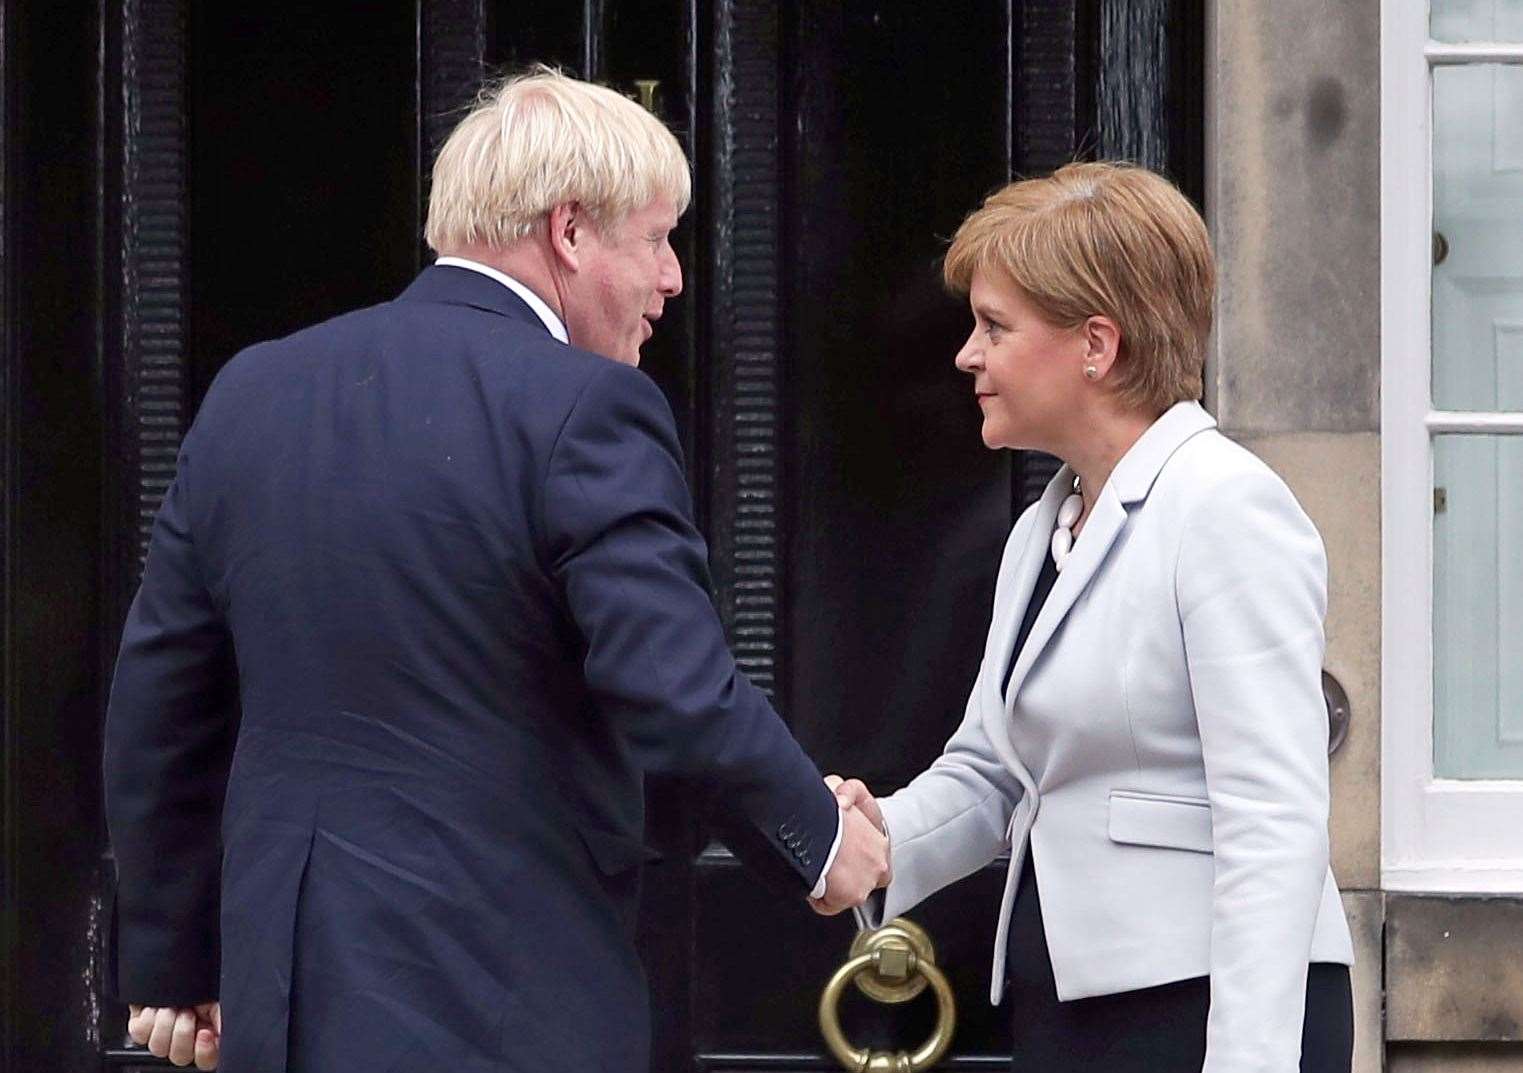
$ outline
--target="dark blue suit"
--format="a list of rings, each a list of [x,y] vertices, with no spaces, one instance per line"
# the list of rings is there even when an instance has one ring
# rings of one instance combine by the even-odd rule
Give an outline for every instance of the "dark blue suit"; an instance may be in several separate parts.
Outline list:
[[[834,798],[764,698],[735,667],[710,600],[705,547],[694,526],[671,412],[658,389],[639,371],[555,342],[529,309],[500,283],[462,268],[431,267],[398,299],[244,351],[220,373],[183,444],[178,471],[155,526],[143,582],[126,625],[106,725],[106,806],[119,877],[111,975],[121,1000],[164,1005],[223,1000],[223,1073],[448,1069],[455,1071],[644,1071],[649,1047],[646,987],[630,936],[642,846],[644,772],[687,772],[714,788],[793,869],[801,898],[817,879],[838,826]]]

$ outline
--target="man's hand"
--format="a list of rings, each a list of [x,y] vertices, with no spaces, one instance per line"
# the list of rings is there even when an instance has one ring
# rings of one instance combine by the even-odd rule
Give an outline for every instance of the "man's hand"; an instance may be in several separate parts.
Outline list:
[[[857,808],[864,812],[878,830],[886,836],[888,834],[882,812],[876,799],[862,782],[856,779],[844,780],[838,775],[826,775],[824,781],[835,794],[842,809]]]
[[[198,1070],[216,1070],[219,1058],[221,1023],[220,1002],[210,1002],[191,1007],[178,1008],[130,1005],[129,1010],[128,1032],[134,1042],[147,1047],[154,1056],[169,1059],[175,1066],[187,1066],[193,1061]]]
[[[841,821],[843,826],[841,846],[826,878],[826,892],[820,899],[810,901],[811,907],[818,913],[829,916],[864,904],[872,891],[888,885],[891,879],[888,840],[863,811],[856,808],[842,808]]]

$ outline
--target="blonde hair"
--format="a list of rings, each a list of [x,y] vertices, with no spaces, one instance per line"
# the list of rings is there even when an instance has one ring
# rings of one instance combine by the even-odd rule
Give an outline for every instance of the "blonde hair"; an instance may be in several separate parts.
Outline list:
[[[471,111],[455,126],[434,163],[425,238],[436,254],[475,243],[499,249],[529,235],[538,221],[560,203],[579,202],[597,226],[617,225],[628,214],[664,198],[680,213],[685,211],[691,197],[691,174],[680,144],[660,120],[638,104],[612,90],[573,78],[539,65],[528,72],[485,87]]]
[[[952,290],[967,294],[975,271],[997,271],[1007,276],[1053,326],[1074,329],[1092,315],[1105,315],[1117,324],[1122,339],[1115,369],[1115,389],[1125,404],[1157,411],[1201,395],[1207,340],[1211,328],[1215,270],[1209,235],[1197,210],[1169,180],[1143,168],[1114,161],[1068,164],[1047,177],[1014,182],[988,197],[959,227],[943,263],[944,280]]]

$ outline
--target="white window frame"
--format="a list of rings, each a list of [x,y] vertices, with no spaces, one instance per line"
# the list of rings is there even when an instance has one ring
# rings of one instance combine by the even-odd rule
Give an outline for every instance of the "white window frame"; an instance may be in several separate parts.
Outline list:
[[[1433,767],[1433,435],[1443,432],[1523,433],[1523,413],[1477,414],[1437,411],[1431,405],[1432,212],[1431,95],[1433,67],[1449,64],[1483,62],[1523,63],[1523,44],[1439,44],[1429,40],[1428,3],[1411,0],[1381,0],[1382,533],[1382,879],[1385,889],[1448,892],[1523,893],[1523,780],[1459,780],[1435,778]]]

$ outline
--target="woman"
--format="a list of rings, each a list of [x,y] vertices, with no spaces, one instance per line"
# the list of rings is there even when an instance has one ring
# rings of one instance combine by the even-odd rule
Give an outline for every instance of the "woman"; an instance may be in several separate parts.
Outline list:
[[[1004,188],[963,222],[945,260],[946,283],[969,296],[975,325],[955,364],[971,376],[987,447],[1044,450],[1066,463],[1042,496],[1015,524],[1000,567],[988,643],[963,722],[938,760],[904,789],[876,803],[861,783],[831,780],[843,802],[864,808],[891,836],[894,880],[865,915],[873,925],[903,913],[940,888],[986,865],[1009,845],[1011,857],[995,940],[992,999],[1012,998],[1016,1069],[1052,1073],[1348,1071],[1351,1058],[1350,938],[1328,862],[1327,725],[1320,686],[1327,571],[1320,537],[1285,485],[1258,459],[1220,434],[1199,403],[1215,278],[1209,239],[1198,213],[1168,181],[1137,167],[1089,162]]]

